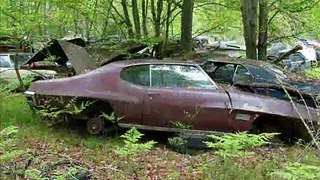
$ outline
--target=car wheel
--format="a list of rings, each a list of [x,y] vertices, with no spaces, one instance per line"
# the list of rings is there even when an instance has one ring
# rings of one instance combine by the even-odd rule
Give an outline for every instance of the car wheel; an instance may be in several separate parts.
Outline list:
[[[88,120],[87,125],[87,131],[91,134],[96,135],[102,133],[102,132],[104,128],[104,124],[105,124],[103,119],[99,118],[92,118]]]

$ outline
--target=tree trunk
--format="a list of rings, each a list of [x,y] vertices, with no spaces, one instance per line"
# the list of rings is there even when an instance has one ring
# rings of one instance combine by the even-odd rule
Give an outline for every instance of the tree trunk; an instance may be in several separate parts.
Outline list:
[[[44,2],[43,5],[43,9],[44,23],[44,33],[43,33],[46,37],[48,34],[48,28],[47,24],[50,22],[48,22],[47,7],[47,2]]]
[[[102,30],[102,38],[105,38],[106,37],[107,27],[109,23],[110,16],[112,7],[113,7],[113,1],[115,0],[112,0],[108,3],[110,3],[107,9],[106,18],[104,21],[104,24]]]
[[[134,34],[133,32],[132,25],[129,15],[127,5],[127,0],[122,0],[121,3],[122,6],[125,19],[125,23],[127,27],[129,37],[132,38],[133,38]]]
[[[167,0],[167,11],[166,22],[166,26],[165,35],[167,41],[169,37],[170,20],[171,14],[171,7],[172,3],[171,0]]]
[[[141,37],[140,19],[138,9],[138,5],[137,0],[132,0],[132,12],[134,24],[136,35],[136,36],[139,40]]]
[[[259,26],[258,43],[258,47],[257,45],[258,51],[258,59],[262,60],[266,60],[267,58],[267,49],[268,31],[268,5],[267,0],[259,0]]]
[[[142,0],[142,23],[143,33],[145,37],[148,37],[147,22],[147,16],[148,4],[148,0]]]
[[[182,8],[181,25],[181,42],[184,53],[188,53],[188,52],[192,51],[192,28],[193,10],[193,4],[194,4],[193,0],[183,0]]]
[[[155,9],[155,7],[154,0],[151,0],[151,8],[152,14],[154,25],[155,37],[160,37],[161,31],[161,16],[163,8],[163,2],[162,0],[158,0],[157,3],[157,9]]]
[[[23,91],[25,91],[25,89],[23,81],[21,75],[19,71],[18,63],[16,58],[14,58],[14,67],[17,77],[18,80],[20,85],[19,89]]]
[[[257,0],[241,0],[242,22],[243,21],[244,36],[246,48],[246,57],[250,59],[257,59],[257,50],[256,52],[257,44]]]

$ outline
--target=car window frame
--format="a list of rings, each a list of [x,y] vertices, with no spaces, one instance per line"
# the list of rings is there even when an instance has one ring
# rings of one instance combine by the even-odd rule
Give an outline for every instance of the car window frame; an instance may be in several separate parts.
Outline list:
[[[179,88],[173,87],[153,87],[152,84],[152,79],[151,66],[154,65],[168,65],[193,66],[197,68],[209,81],[213,86],[213,88],[212,89],[205,89],[207,90],[219,90],[219,86],[216,83],[204,70],[201,66],[197,64],[193,64],[167,63],[161,64],[163,63],[155,63],[151,64],[138,64],[125,66],[121,69],[119,77],[120,77],[121,81],[123,81],[132,85],[144,88],[152,88],[152,89],[156,88],[161,89],[161,88],[166,89],[204,89],[206,88],[189,88],[177,87]],[[148,66],[149,70],[149,86],[145,86],[131,82],[122,78],[121,76],[121,72],[127,68],[135,67],[138,66]]]
[[[119,77],[120,77],[121,81],[123,81],[130,84],[130,85],[137,86],[141,88],[141,87],[144,88],[149,88],[151,84],[150,81],[151,83],[150,77],[151,79],[150,72],[150,64],[133,64],[135,65],[130,65],[122,67],[122,69],[121,69]],[[137,67],[139,66],[147,66],[149,68],[148,73],[149,71],[148,75],[149,73],[149,86],[139,85],[141,84],[136,84],[127,80],[126,80],[121,77],[121,74],[125,69],[133,67]]]
[[[251,76],[254,83],[255,79],[255,78],[251,71],[245,66],[240,64],[236,64],[236,69],[235,69],[232,81],[233,81],[233,85],[235,82],[235,77],[239,67],[240,66],[244,67],[250,74],[250,76]]]
[[[232,85],[234,82],[233,81],[236,70],[236,67],[235,66],[237,66],[237,64],[229,63],[224,63],[220,65],[217,65],[217,66],[213,72],[213,77],[216,77],[216,72],[221,68],[225,66],[230,65],[234,66],[234,71],[233,70],[232,77],[231,81],[233,82],[230,83]],[[228,82],[223,82],[228,84],[230,84]]]
[[[167,63],[161,64],[155,63],[153,64],[149,64],[149,71],[150,81],[150,85],[149,87],[153,89],[157,88],[158,89],[184,89],[186,90],[191,89],[200,90],[198,89],[213,90],[218,90],[219,88],[212,78],[208,75],[200,65],[196,64],[189,64],[171,63]],[[152,86],[152,77],[151,66],[153,65],[157,65],[164,66],[168,65],[185,66],[192,66],[197,68],[208,80],[213,86],[213,88],[200,88],[192,87],[188,88],[182,87],[160,87]]]

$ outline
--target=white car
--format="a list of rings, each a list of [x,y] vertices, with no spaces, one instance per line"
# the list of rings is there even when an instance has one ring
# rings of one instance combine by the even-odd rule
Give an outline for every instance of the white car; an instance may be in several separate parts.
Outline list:
[[[50,70],[35,70],[21,69],[21,67],[31,56],[31,54],[27,53],[8,53],[4,54],[0,54],[0,79],[5,81],[10,82],[17,80],[17,75],[14,66],[14,60],[16,60],[18,64],[19,72],[22,78],[24,78],[31,75],[34,75],[43,79],[50,79],[54,78],[57,73],[56,71]]]

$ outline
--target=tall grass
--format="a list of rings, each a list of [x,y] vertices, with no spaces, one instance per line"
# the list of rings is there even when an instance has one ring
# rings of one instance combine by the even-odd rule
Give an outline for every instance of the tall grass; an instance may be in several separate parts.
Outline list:
[[[26,100],[24,96],[20,94],[9,94],[0,91],[0,128],[6,127],[6,126],[15,124],[16,125],[24,124],[27,123],[31,123],[37,120],[36,116],[34,115],[33,114],[30,108],[26,102]]]

